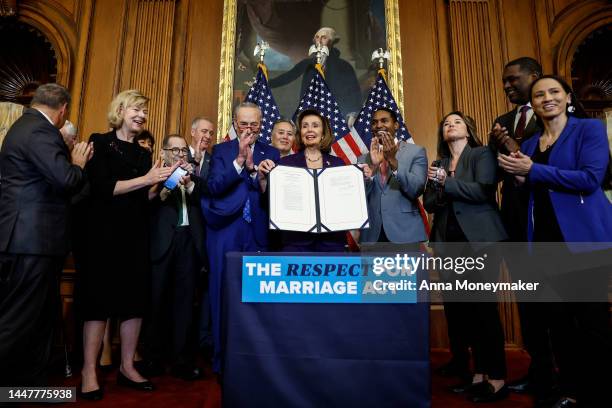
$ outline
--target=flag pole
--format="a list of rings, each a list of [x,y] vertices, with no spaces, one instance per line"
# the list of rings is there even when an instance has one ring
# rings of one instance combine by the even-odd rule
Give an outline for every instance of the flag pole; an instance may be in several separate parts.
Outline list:
[[[315,66],[315,69],[319,72],[321,76],[325,79],[325,75],[324,73],[323,66],[319,63],[318,62]]]
[[[266,51],[269,48],[269,44],[266,42],[260,42],[262,43],[257,43],[257,44],[254,50],[254,54],[255,56],[259,56],[258,69],[261,69],[265,77],[266,81],[268,80],[268,76],[267,67],[265,66],[264,59]]]
[[[325,79],[324,69],[322,64],[324,55],[327,57],[329,54],[329,50],[327,46],[326,46],[319,43],[311,45],[309,51],[309,55],[316,54],[316,60],[315,69],[319,72],[321,76]]]

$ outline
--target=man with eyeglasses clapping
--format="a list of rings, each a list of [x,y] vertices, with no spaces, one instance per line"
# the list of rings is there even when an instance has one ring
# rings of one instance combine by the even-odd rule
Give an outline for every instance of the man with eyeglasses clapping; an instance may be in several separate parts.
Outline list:
[[[152,263],[151,290],[151,318],[147,325],[147,360],[145,367],[148,375],[163,374],[166,362],[171,364],[171,372],[174,376],[187,380],[195,380],[201,376],[201,371],[195,364],[197,347],[193,322],[193,311],[196,289],[205,254],[204,243],[204,227],[200,207],[201,179],[192,176],[192,167],[187,161],[189,150],[184,137],[175,134],[167,136],[162,143],[162,159],[165,167],[183,167],[188,173],[180,177],[176,186],[166,185],[152,202],[151,235],[151,257]]]
[[[210,296],[214,347],[213,370],[218,373],[221,367],[220,330],[221,302],[221,287],[222,277],[225,272],[225,254],[232,251],[243,252],[266,251],[268,243],[268,227],[269,217],[267,208],[260,189],[257,174],[258,165],[263,161],[269,159],[276,163],[281,157],[277,149],[258,140],[260,133],[262,113],[258,105],[244,101],[234,111],[234,125],[239,137],[226,143],[217,144],[213,150],[207,183],[208,191],[201,201],[206,221],[207,248],[210,262],[209,292]]]

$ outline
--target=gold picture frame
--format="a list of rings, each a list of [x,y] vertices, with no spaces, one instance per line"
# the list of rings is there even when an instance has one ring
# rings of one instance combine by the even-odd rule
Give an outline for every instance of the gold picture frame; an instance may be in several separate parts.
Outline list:
[[[218,141],[222,140],[230,128],[232,120],[234,73],[236,37],[237,0],[224,0],[223,15],[223,28],[221,44],[220,78],[218,104]],[[391,55],[387,70],[388,84],[402,113],[404,104],[403,89],[401,45],[398,0],[384,0],[385,9],[386,43]]]

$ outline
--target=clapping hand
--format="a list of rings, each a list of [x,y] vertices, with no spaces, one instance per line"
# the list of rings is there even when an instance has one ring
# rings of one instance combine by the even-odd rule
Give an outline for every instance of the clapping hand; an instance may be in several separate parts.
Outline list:
[[[79,142],[74,147],[71,153],[71,160],[73,164],[79,166],[82,170],[87,163],[93,156],[94,151],[93,150],[93,143]]]
[[[533,164],[531,158],[519,151],[507,155],[501,154],[498,155],[498,162],[501,168],[508,172],[508,173],[520,176],[526,176],[529,172]]]
[[[253,168],[253,160],[251,146],[255,139],[256,135],[255,133],[252,133],[250,129],[246,129],[240,134],[238,157],[237,155],[236,161],[240,167],[241,166],[245,165],[248,171]]]
[[[509,152],[517,152],[520,148],[519,144],[513,139],[509,135],[508,130],[504,127],[502,127],[499,123],[495,123],[494,127],[492,129],[489,133],[489,140],[493,140],[495,144],[499,147],[504,147]]]
[[[364,177],[364,179],[369,179],[373,177],[374,173],[373,169],[370,165],[366,164],[359,165],[362,169]]]
[[[396,156],[398,149],[398,145],[396,144],[394,136],[388,132],[384,131],[379,131],[378,134],[383,146],[383,153],[384,159],[388,161],[390,166],[393,170],[397,169],[398,165],[397,161]]]
[[[382,151],[380,142],[378,137],[374,136],[371,140],[370,149],[370,157],[373,168],[372,171],[374,172],[376,169],[384,159],[384,156]]]

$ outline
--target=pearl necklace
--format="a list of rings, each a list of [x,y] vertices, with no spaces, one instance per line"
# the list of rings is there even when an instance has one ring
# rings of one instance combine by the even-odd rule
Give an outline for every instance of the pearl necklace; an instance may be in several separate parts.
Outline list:
[[[321,155],[317,158],[316,159],[312,159],[306,155],[305,155],[307,160],[310,162],[317,162],[322,159],[322,155]]]

